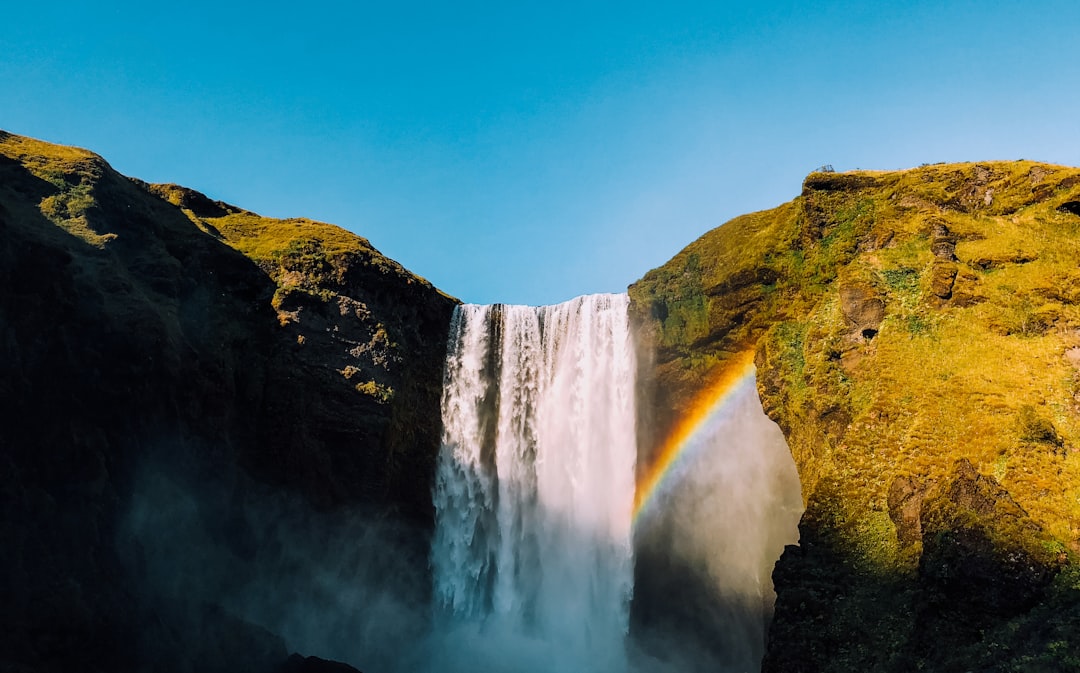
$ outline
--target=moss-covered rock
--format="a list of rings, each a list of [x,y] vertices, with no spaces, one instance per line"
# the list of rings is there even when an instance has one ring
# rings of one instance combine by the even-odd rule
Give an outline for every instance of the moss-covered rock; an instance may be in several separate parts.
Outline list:
[[[1022,671],[1022,662],[1064,661],[1058,636],[1034,627],[1045,614],[1076,596],[1071,580],[1080,550],[1080,349],[1076,260],[1080,255],[1080,219],[1068,206],[1080,197],[1080,170],[1022,161],[1007,163],[936,165],[898,172],[814,173],[807,177],[799,198],[778,208],[736,219],[702,237],[662,267],[630,287],[661,437],[715,370],[735,351],[754,348],[763,407],[785,432],[801,478],[807,510],[801,525],[801,544],[786,551],[775,571],[778,599],[765,668],[772,671],[961,670],[982,665]],[[941,605],[954,605],[957,628],[927,632],[925,618]],[[959,627],[964,611],[979,613],[978,628]],[[958,590],[968,599],[949,602]]]

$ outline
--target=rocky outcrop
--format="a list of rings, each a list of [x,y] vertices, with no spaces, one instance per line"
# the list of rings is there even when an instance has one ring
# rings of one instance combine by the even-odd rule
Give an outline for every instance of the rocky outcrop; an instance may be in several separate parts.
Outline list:
[[[774,570],[777,600],[764,667],[766,671],[1064,670],[1078,662],[1066,651],[1078,617],[1080,530],[1075,494],[1080,493],[1080,413],[1074,352],[1080,337],[1080,318],[1072,292],[1079,246],[1071,204],[1080,196],[1080,170],[1027,162],[927,166],[894,173],[810,174],[798,199],[773,210],[740,217],[702,237],[630,288],[650,390],[643,394],[656,407],[658,437],[643,437],[644,459],[712,373],[739,350],[755,349],[759,392],[764,409],[783,429],[800,474],[805,505],[798,544],[787,549]]]
[[[294,653],[276,673],[361,673],[356,669],[344,663],[326,660],[313,656],[305,657]]]
[[[431,526],[430,488],[439,429],[439,392],[448,321],[455,302],[374,250],[366,241],[333,226],[302,220],[271,220],[173,185],[153,186],[120,176],[97,154],[0,133],[0,396],[6,409],[0,429],[0,540],[0,668],[16,670],[127,670],[152,664],[156,670],[216,670],[214,660],[231,670],[265,670],[263,652],[284,658],[281,640],[213,603],[176,610],[146,603],[140,577],[146,573],[138,542],[126,541],[125,521],[143,465],[158,461],[190,484],[215,484],[217,501],[243,504],[254,487],[303,499],[318,511],[367,506],[374,516],[401,516],[422,531]],[[225,513],[224,517],[204,519],[220,548],[249,555],[247,524]],[[210,629],[202,635],[192,632],[192,623]]]

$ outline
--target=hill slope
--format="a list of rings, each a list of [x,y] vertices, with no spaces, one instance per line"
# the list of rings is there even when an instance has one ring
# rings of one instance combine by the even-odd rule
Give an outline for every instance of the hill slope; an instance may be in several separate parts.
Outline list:
[[[786,551],[774,574],[778,597],[765,671],[934,670],[1016,670],[1079,665],[1068,645],[1080,621],[1080,308],[1080,169],[1022,162],[938,165],[897,172],[811,173],[797,199],[776,209],[742,216],[703,236],[662,267],[650,272],[630,289],[652,371],[661,432],[731,355],[755,349],[762,405],[785,432],[800,474],[807,509],[801,524],[801,544]]]

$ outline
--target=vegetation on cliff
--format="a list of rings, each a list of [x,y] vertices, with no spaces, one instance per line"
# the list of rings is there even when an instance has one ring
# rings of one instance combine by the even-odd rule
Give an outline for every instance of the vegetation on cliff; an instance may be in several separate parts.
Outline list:
[[[365,239],[339,227],[303,218],[280,219],[263,217],[174,184],[152,184],[144,187],[179,208],[198,228],[244,254],[276,283],[271,303],[284,334],[295,344],[293,368],[307,369],[312,379],[322,379],[323,387],[306,399],[307,410],[287,412],[291,426],[275,431],[291,438],[283,464],[296,464],[311,447],[311,437],[324,437],[323,445],[363,451],[374,442],[384,452],[370,459],[381,468],[350,475],[351,484],[364,483],[380,493],[380,498],[407,503],[412,512],[430,516],[429,473],[438,444],[439,421],[437,410],[447,327],[455,300],[434,288],[431,284],[380,253]],[[357,424],[339,419],[344,413],[361,413],[390,426],[349,439],[347,427]],[[319,474],[311,482],[314,491],[321,491],[330,475]],[[366,411],[346,411],[355,397],[363,398],[360,407]],[[311,413],[312,408],[333,407],[326,413]]]
[[[124,527],[141,475],[149,463],[214,501],[194,504],[216,553],[252,561],[253,528],[238,513],[261,492],[328,513],[362,507],[372,515],[398,515],[421,532],[432,525],[430,486],[439,439],[439,396],[447,327],[455,301],[378,253],[366,240],[325,223],[265,218],[175,185],[152,185],[120,175],[96,154],[0,132],[0,382],[6,421],[0,425],[0,535],[5,547],[0,559],[0,667],[15,670],[130,670],[151,665],[169,670],[269,670],[286,656],[281,639],[200,596],[180,608],[147,601],[145,548]],[[399,558],[400,564],[426,563],[422,538],[417,558]],[[284,545],[259,551],[265,564]],[[176,572],[175,582],[198,580]]]
[[[806,505],[800,547],[789,548],[776,569],[777,609],[766,670],[965,670],[975,665],[1016,671],[1069,664],[1068,635],[1079,624],[1080,502],[1080,287],[1080,170],[1025,161],[929,166],[897,172],[810,173],[798,198],[778,208],[738,218],[702,237],[630,288],[647,349],[653,352],[662,430],[731,353],[755,348],[759,389],[765,409],[783,428],[800,473]]]

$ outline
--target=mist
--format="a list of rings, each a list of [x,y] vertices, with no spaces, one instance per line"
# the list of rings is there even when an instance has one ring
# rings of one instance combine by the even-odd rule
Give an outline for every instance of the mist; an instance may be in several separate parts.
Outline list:
[[[763,414],[751,377],[696,433],[646,510],[634,521],[629,554],[612,547],[611,529],[596,526],[597,503],[580,497],[595,497],[592,485],[568,501],[564,494],[551,505],[526,494],[514,505],[505,488],[521,495],[521,482],[502,484],[503,494],[492,490],[490,517],[474,511],[468,515],[489,525],[500,516],[517,526],[518,536],[491,532],[483,542],[463,529],[437,531],[374,507],[355,506],[321,512],[301,497],[257,483],[241,472],[192,467],[196,447],[177,452],[173,445],[153,451],[134,475],[133,495],[117,539],[120,552],[134,578],[147,626],[140,648],[143,661],[188,661],[190,671],[272,671],[292,652],[345,662],[367,673],[602,671],[636,673],[715,671],[730,673],[760,669],[774,597],[770,573],[785,544],[798,542],[797,524],[802,508],[798,478],[780,429]],[[444,555],[451,537],[475,553],[488,576],[455,579]],[[449,581],[482,597],[466,611],[455,610],[444,594]],[[610,595],[612,572],[626,562],[632,565],[632,583],[624,597]],[[514,551],[524,521],[533,521],[532,552]],[[608,606],[627,615],[608,614],[595,630],[593,613]],[[570,506],[589,509],[589,517],[576,523]],[[481,500],[459,502],[463,513],[485,504]],[[510,565],[490,565],[498,554]],[[585,565],[578,575],[573,559]]]
[[[633,633],[640,647],[659,661],[675,662],[675,671],[708,670],[730,672],[759,670],[775,599],[771,573],[785,545],[798,543],[798,522],[803,509],[798,475],[781,430],[764,414],[751,376],[743,381],[728,402],[714,412],[688,443],[648,508],[640,515],[635,528],[635,591]]]
[[[122,557],[130,564],[148,617],[186,632],[178,636],[183,640],[219,628],[220,614],[264,634],[263,642],[277,638],[283,646],[275,667],[293,652],[346,662],[368,673],[420,670],[424,656],[417,648],[430,630],[427,530],[374,509],[359,506],[332,512],[315,511],[302,497],[272,491],[239,474],[190,474],[165,460],[146,461],[137,473],[133,498],[118,541]],[[144,645],[144,657],[150,661],[173,654],[168,639],[154,633]],[[193,652],[195,661],[209,653]],[[246,670],[259,670],[251,662]]]

